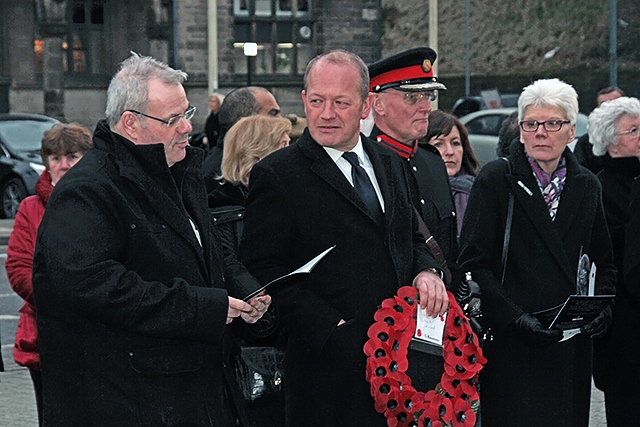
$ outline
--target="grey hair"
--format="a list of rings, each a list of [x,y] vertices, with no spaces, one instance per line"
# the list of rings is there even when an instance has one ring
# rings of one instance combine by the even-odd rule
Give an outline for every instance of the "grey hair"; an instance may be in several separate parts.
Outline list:
[[[625,115],[636,117],[640,117],[640,102],[637,98],[629,97],[622,97],[605,102],[591,112],[588,118],[587,128],[589,136],[589,142],[593,145],[592,150],[595,156],[601,156],[607,153],[607,147],[618,145],[617,133],[619,132],[618,123],[620,118]]]
[[[308,78],[311,70],[314,65],[322,59],[335,64],[355,66],[358,70],[360,75],[360,85],[359,90],[362,100],[365,100],[369,94],[369,87],[370,79],[367,66],[359,56],[353,53],[341,49],[337,49],[324,54],[319,55],[313,58],[307,65],[304,77],[304,90],[308,90]]]
[[[176,70],[161,62],[149,56],[143,56],[131,51],[131,56],[122,62],[118,71],[111,80],[107,92],[107,104],[105,114],[110,127],[115,126],[124,112],[131,109],[143,112],[147,111],[149,101],[148,84],[151,79],[157,79],[168,85],[182,85],[187,78],[187,74],[180,70]]]
[[[578,94],[572,86],[556,78],[551,79],[541,79],[524,88],[518,100],[518,119],[523,120],[526,108],[530,106],[541,107],[548,106],[558,108],[563,111],[572,126],[576,123],[577,117],[579,111],[578,98]]]

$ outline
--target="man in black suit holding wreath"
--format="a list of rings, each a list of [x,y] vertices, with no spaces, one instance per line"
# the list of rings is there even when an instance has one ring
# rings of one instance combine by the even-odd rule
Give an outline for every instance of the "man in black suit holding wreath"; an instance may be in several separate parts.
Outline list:
[[[420,294],[420,304],[432,317],[447,312],[448,298],[442,278],[442,269],[420,236],[414,207],[418,203],[410,186],[410,176],[397,154],[359,134],[360,120],[368,115],[371,105],[367,67],[357,55],[344,51],[333,51],[313,59],[307,67],[302,95],[308,127],[295,145],[279,150],[255,165],[252,170],[240,258],[261,282],[266,283],[295,269],[330,246],[337,245],[317,266],[310,275],[290,285],[271,290],[289,333],[285,364],[286,425],[304,424],[318,426],[386,426],[386,418],[376,412],[365,375],[366,357],[362,350],[377,307],[386,298],[392,297],[400,286],[413,285]]]

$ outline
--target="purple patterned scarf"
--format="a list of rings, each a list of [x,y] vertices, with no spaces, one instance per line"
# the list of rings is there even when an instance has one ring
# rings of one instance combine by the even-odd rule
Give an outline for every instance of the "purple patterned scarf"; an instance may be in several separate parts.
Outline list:
[[[566,159],[562,156],[556,169],[551,175],[547,174],[539,165],[536,160],[527,155],[527,159],[533,171],[533,173],[537,181],[545,202],[547,205],[552,221],[555,220],[561,194],[565,183],[567,170],[566,165]]]

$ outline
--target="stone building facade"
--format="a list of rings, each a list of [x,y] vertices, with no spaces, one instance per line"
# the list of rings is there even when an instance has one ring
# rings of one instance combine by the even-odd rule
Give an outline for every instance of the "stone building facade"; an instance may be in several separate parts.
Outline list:
[[[104,116],[107,84],[118,65],[132,51],[153,56],[187,72],[190,76],[185,86],[191,103],[199,108],[194,121],[194,129],[201,129],[207,114],[207,96],[213,89],[224,93],[248,83],[266,87],[274,92],[284,113],[303,114],[300,98],[304,71],[307,61],[317,54],[336,48],[343,48],[357,53],[368,63],[381,56],[380,0],[41,0],[0,0],[0,112],[23,112],[45,114],[68,122],[77,121],[91,128]],[[209,19],[215,19],[217,30],[217,50],[210,50]],[[258,56],[246,58],[243,49],[245,42],[256,42]],[[217,78],[211,78],[212,63],[217,65]]]

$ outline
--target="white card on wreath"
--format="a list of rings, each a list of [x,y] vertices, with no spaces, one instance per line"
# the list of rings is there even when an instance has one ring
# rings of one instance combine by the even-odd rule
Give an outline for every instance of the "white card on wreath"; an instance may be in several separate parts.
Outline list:
[[[591,296],[595,295],[595,285],[596,271],[597,269],[595,263],[592,263],[589,275],[588,290],[588,295]]]
[[[447,313],[438,316],[434,318],[427,315],[425,309],[418,309],[416,319],[416,330],[414,336],[415,339],[424,341],[428,343],[442,347],[443,345],[444,331]]]

